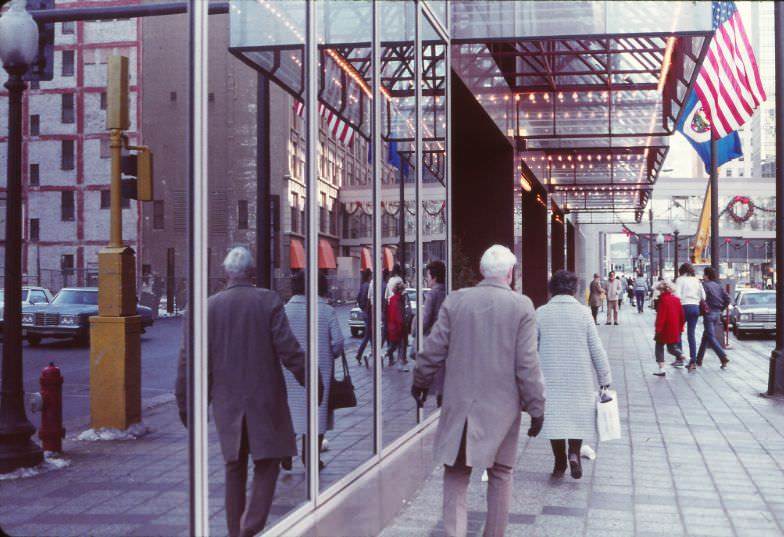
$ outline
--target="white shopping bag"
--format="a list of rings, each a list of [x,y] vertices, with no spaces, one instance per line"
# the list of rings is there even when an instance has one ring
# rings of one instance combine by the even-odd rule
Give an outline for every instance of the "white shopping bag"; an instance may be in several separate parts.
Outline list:
[[[597,424],[599,439],[602,442],[621,438],[620,418],[617,400],[617,393],[613,390],[604,390],[597,399]]]

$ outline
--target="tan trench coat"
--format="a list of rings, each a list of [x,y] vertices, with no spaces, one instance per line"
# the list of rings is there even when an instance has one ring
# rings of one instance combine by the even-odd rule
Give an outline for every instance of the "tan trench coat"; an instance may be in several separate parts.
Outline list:
[[[463,289],[449,294],[441,307],[436,324],[424,343],[424,351],[418,355],[413,384],[422,388],[429,387],[439,367],[445,368],[442,409],[435,440],[435,459],[438,464],[453,465],[457,457],[464,428],[467,422],[466,447],[466,465],[479,468],[490,468],[495,462],[514,467],[522,410],[536,418],[544,414],[544,388],[537,350],[537,333],[534,307],[530,299],[514,292],[506,285],[483,282],[473,288]]]
[[[290,328],[281,299],[276,292],[247,285],[236,285],[214,295],[208,300],[209,376],[209,392],[224,461],[237,461],[241,442],[242,422],[245,418],[251,456],[253,460],[268,458],[279,458],[296,455],[296,446],[282,369],[283,364],[302,385],[305,380],[305,355]],[[176,389],[179,410],[184,411],[186,407],[186,376],[185,353],[181,352]]]

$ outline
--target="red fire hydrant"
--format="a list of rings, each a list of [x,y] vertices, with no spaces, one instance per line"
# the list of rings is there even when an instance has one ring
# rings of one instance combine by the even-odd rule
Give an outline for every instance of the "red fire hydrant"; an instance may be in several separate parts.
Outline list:
[[[41,417],[41,425],[39,431],[39,437],[43,444],[44,451],[62,452],[62,439],[65,435],[62,420],[62,390],[63,378],[60,373],[60,369],[50,362],[49,366],[43,369],[40,379],[42,404]]]

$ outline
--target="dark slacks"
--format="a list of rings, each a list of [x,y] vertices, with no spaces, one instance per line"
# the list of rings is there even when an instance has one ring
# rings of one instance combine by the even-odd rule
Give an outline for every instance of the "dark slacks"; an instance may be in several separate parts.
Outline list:
[[[645,291],[635,291],[636,302],[638,311],[639,313],[643,313],[644,309],[645,297]]]
[[[246,424],[243,422],[241,446],[238,460],[226,462],[225,467],[226,482],[225,489],[225,500],[228,531],[230,537],[250,537],[262,531],[265,526],[270,510],[274,495],[279,469],[280,459],[264,459],[254,460],[253,482],[249,501],[246,506],[246,489],[248,470],[249,447]]]

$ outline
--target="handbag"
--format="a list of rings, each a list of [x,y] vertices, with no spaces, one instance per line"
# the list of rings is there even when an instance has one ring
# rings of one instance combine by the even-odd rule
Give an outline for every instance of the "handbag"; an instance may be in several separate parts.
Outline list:
[[[341,359],[343,370],[343,378],[339,380],[335,378],[334,371],[330,383],[330,388],[328,404],[328,409],[333,410],[343,408],[351,408],[357,406],[357,401],[355,393],[355,389],[350,376],[345,353],[341,353]]]
[[[612,390],[601,390],[597,402],[597,426],[599,438],[602,442],[621,438],[621,432],[620,419],[616,391]]]

